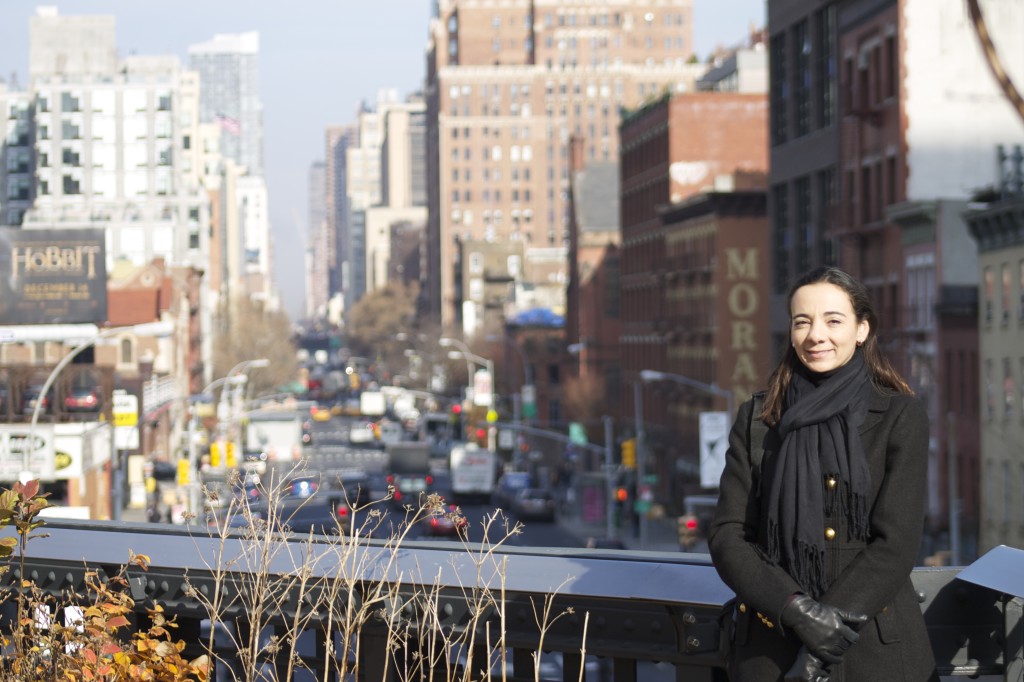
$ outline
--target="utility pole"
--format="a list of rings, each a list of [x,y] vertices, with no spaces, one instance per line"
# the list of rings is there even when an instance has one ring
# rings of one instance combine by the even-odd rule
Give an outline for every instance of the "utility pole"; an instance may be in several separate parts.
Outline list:
[[[605,445],[606,508],[606,538],[615,539],[615,528],[613,511],[615,504],[615,487],[613,477],[614,473],[613,450],[613,420],[611,416],[601,416],[604,425]]]

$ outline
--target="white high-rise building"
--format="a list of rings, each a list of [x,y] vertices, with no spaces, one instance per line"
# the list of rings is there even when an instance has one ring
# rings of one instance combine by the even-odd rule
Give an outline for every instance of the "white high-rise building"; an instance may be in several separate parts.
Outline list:
[[[210,41],[190,46],[188,50],[190,68],[198,72],[202,81],[199,115],[202,122],[219,123],[223,130],[221,152],[228,158],[245,167],[251,175],[263,176],[263,126],[258,59],[259,51],[259,32],[247,32],[239,34],[217,34]]]
[[[205,259],[209,204],[205,192],[186,176],[189,164],[193,163],[192,141],[197,138],[198,122],[194,113],[199,94],[199,80],[173,56],[133,56],[120,60],[116,57],[114,17],[106,16],[59,16],[54,9],[43,9],[30,21],[30,91],[34,106],[34,173],[37,180],[21,223],[25,229],[74,228],[106,228],[108,268],[121,259],[140,265],[160,256],[171,264],[202,265]]]

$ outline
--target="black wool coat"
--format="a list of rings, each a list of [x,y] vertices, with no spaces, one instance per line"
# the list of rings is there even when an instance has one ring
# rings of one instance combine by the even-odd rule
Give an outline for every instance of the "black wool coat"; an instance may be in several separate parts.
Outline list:
[[[875,389],[865,421],[859,430],[871,476],[869,534],[867,542],[851,539],[844,518],[825,517],[827,588],[820,602],[869,615],[870,620],[859,628],[860,639],[845,655],[841,664],[830,666],[830,682],[937,681],[934,658],[919,603],[910,580],[922,539],[927,479],[929,424],[923,402],[905,394],[885,394]],[[720,577],[737,595],[734,638],[729,664],[731,679],[740,682],[777,682],[790,667],[802,643],[779,625],[780,613],[788,597],[801,589],[785,570],[767,559],[767,483],[761,482],[770,480],[780,441],[774,429],[767,430],[761,467],[751,466],[749,425],[754,402],[743,403],[731,431],[717,507],[709,535],[709,550]]]

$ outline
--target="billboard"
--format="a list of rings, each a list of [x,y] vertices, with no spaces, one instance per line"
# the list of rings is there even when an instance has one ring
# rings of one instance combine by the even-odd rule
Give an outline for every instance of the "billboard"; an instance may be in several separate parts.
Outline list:
[[[105,268],[105,231],[101,229],[60,229],[26,230],[15,228],[0,228],[0,325],[103,322],[107,320],[107,278]]]

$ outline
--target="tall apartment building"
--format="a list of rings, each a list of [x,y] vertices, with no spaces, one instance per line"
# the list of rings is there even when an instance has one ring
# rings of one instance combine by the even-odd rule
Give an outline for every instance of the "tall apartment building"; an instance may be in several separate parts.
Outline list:
[[[782,297],[794,276],[819,263],[836,263],[864,280],[880,313],[880,337],[889,356],[928,405],[933,432],[930,473],[929,526],[936,533],[947,531],[951,440],[945,418],[962,396],[941,389],[971,375],[970,358],[977,356],[976,339],[964,331],[965,320],[973,316],[970,289],[978,286],[977,262],[959,206],[996,181],[992,158],[997,144],[1020,143],[1024,128],[989,70],[965,2],[954,0],[840,0],[812,6],[790,0],[773,0],[769,4],[772,168],[769,207],[773,233],[775,320],[785,319]],[[1024,48],[1018,39],[1024,28],[1024,5],[981,0],[980,5],[989,16],[988,29],[1013,81],[1023,80]],[[976,411],[966,410],[958,423],[960,484],[977,486]],[[977,510],[964,509],[964,525],[977,524]],[[976,499],[976,487],[960,490],[962,500]],[[785,337],[777,327],[777,343]]]
[[[199,113],[201,122],[219,123],[225,132],[220,146],[224,156],[245,167],[250,175],[263,176],[263,113],[260,93],[259,48],[259,32],[247,32],[238,34],[217,34],[209,41],[188,46],[189,67],[200,74],[202,90]]]
[[[426,130],[425,105],[421,96],[414,95],[401,102],[379,102],[377,114],[380,124],[380,174],[381,190],[379,204],[366,209],[365,252],[366,292],[373,291],[386,285],[390,279],[392,252],[392,237],[396,226],[403,225],[406,234],[417,229],[422,232],[425,228],[427,214],[426,198],[425,135]]]
[[[198,118],[201,123],[216,125],[220,130],[218,150],[224,161],[210,170],[205,184],[219,189],[220,223],[213,228],[221,240],[221,287],[217,290],[221,309],[236,297],[245,296],[264,301],[271,309],[279,306],[272,280],[271,241],[267,191],[263,174],[263,128],[259,62],[259,35],[256,31],[236,34],[216,34],[211,40],[188,47],[189,65],[199,76],[201,83]]]
[[[349,229],[349,205],[347,191],[348,180],[347,157],[349,148],[358,144],[358,127],[354,124],[328,126],[325,133],[326,143],[325,155],[326,173],[326,233],[323,239],[325,250],[318,256],[325,260],[328,268],[327,298],[337,297],[340,301],[343,296],[343,284],[346,279],[345,264],[348,259]]]
[[[982,391],[980,411],[981,431],[980,482],[979,554],[1001,544],[1024,548],[1024,400],[1024,238],[1024,177],[1018,155],[1015,189],[987,203],[976,203],[968,213],[971,233],[977,242],[982,276],[978,320],[980,335],[980,377],[975,374]],[[960,386],[953,384],[954,391]]]
[[[463,323],[457,284],[459,241],[522,241],[524,260],[520,282],[539,276],[533,273],[535,250],[557,248],[566,253],[569,220],[570,136],[583,137],[586,160],[611,161],[618,157],[619,110],[666,91],[691,91],[706,66],[687,63],[693,53],[691,0],[610,0],[567,3],[555,0],[438,0],[429,35],[427,83],[429,191],[427,298],[430,313],[446,325]]]
[[[325,162],[317,161],[310,165],[308,176],[308,187],[307,246],[305,256],[305,316],[309,319],[325,316],[329,294],[329,262],[325,255],[327,251],[326,237],[328,232],[327,211],[327,170]]]
[[[0,120],[4,121],[0,139],[0,225],[16,226],[21,224],[25,213],[29,209],[34,194],[32,121],[33,123],[33,101],[30,93],[23,90],[9,89],[6,84],[0,82]]]
[[[120,259],[139,265],[160,257],[170,264],[200,264],[205,260],[207,196],[188,175],[195,157],[191,152],[192,141],[198,138],[198,121],[192,114],[199,96],[197,79],[172,56],[133,56],[120,60],[116,57],[114,17],[104,16],[59,16],[54,9],[41,9],[30,25],[30,73],[31,123],[35,180],[28,193],[30,204],[21,216],[24,229],[73,228],[106,228],[108,264]],[[19,202],[7,211],[9,219],[26,207],[25,191],[16,193]],[[15,174],[14,178],[24,190],[23,174]],[[24,163],[15,163],[15,170],[24,169]]]
[[[348,146],[345,153],[345,190],[347,201],[347,243],[343,246],[344,253],[342,290],[346,309],[350,308],[366,293],[366,226],[367,210],[381,202],[381,128],[378,108],[382,102],[397,100],[397,94],[392,91],[384,91],[378,94],[376,106],[372,107],[364,105],[357,115],[357,126],[356,144]]]

